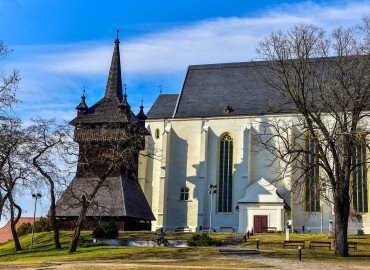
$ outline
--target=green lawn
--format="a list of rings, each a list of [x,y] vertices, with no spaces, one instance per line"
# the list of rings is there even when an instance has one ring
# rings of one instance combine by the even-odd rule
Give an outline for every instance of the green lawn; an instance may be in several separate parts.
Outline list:
[[[30,235],[24,236],[20,238],[23,250],[18,252],[14,252],[14,246],[13,241],[0,245],[0,262],[40,262],[63,261],[96,260],[119,260],[132,261],[157,259],[181,261],[195,260],[201,260],[213,258],[217,258],[217,248],[175,248],[153,247],[121,247],[99,246],[85,246],[92,243],[92,237],[89,231],[82,232],[80,243],[77,253],[71,254],[67,254],[67,248],[72,237],[73,232],[62,231],[61,236],[62,250],[55,250],[53,244],[52,232],[38,233],[35,234],[34,248],[32,252],[29,251]],[[303,250],[303,259],[307,261],[325,261],[353,263],[370,262],[370,235],[364,236],[356,236],[350,235],[349,240],[358,243],[358,252],[351,251],[351,258],[338,258],[333,255],[333,251],[319,250],[315,250],[311,251],[307,249]],[[270,233],[268,234],[257,234],[251,237],[246,243],[242,243],[241,246],[251,248],[255,248],[256,239],[260,239],[260,252],[265,256],[297,260],[297,250],[286,249],[282,249],[282,243],[286,235],[279,233]],[[156,240],[156,233],[152,232],[120,232],[119,237],[121,238],[135,240]],[[314,234],[291,234],[291,240],[305,240],[328,241],[326,235]],[[166,239],[188,240],[195,233],[167,233]],[[213,233],[212,237],[222,240],[230,241],[231,238],[237,237],[241,238],[241,235],[228,233]],[[308,241],[306,245],[308,248]]]

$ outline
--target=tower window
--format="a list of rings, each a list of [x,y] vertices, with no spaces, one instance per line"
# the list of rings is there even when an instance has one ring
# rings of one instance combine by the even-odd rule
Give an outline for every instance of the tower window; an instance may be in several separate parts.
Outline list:
[[[367,171],[366,148],[366,142],[365,138],[357,138],[355,144],[353,151],[352,158],[352,162],[353,166],[352,171],[352,181],[353,203],[353,207],[357,213],[368,213],[368,186]]]
[[[155,134],[154,135],[155,139],[159,139],[160,135],[160,131],[157,127],[157,129],[155,129]]]
[[[218,180],[219,184],[218,197],[218,212],[223,212],[225,213],[232,212],[232,190],[233,186],[232,182],[233,162],[233,140],[229,133],[223,135],[220,139],[219,146],[219,171]]]
[[[180,200],[183,201],[188,201],[189,199],[189,188],[185,187],[181,187],[180,192]]]
[[[305,138],[305,149],[304,164],[303,168],[305,172],[304,180],[305,196],[305,212],[320,212],[320,193],[319,170],[319,166],[318,143],[318,139],[309,135]]]

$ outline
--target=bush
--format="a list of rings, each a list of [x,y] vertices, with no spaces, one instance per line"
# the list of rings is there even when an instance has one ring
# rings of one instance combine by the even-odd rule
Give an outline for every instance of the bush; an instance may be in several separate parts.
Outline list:
[[[187,242],[188,246],[220,246],[224,243],[220,240],[215,239],[211,238],[208,234],[202,233],[204,234],[198,234],[191,237]]]
[[[44,218],[41,218],[37,221],[35,221],[35,227],[34,232],[45,232],[50,231],[50,227],[51,227],[48,219]],[[17,232],[19,236],[21,236],[29,234],[32,232],[32,224],[28,222],[22,224],[17,228]]]
[[[28,222],[22,224],[17,228],[17,232],[18,236],[23,236],[31,233],[32,231],[32,224]]]
[[[49,220],[46,218],[40,218],[39,220],[35,222],[35,232],[46,232],[51,230],[51,228]]]
[[[92,234],[93,238],[97,238],[112,239],[118,238],[118,229],[117,225],[113,222],[108,222],[100,225],[96,228],[94,230]]]

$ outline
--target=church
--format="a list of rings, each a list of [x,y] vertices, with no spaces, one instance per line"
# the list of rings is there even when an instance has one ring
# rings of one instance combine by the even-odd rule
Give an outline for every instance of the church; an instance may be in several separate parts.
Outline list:
[[[126,103],[131,119],[140,119],[147,131],[145,152],[152,155],[139,155],[138,164],[137,183],[124,181],[124,177],[117,175],[112,186],[115,196],[108,192],[100,191],[95,201],[101,200],[105,209],[98,211],[90,211],[89,215],[105,217],[109,216],[108,206],[118,209],[112,215],[120,216],[118,221],[133,220],[137,223],[142,222],[150,223],[150,230],[163,229],[177,231],[199,231],[203,230],[245,232],[283,231],[288,224],[295,232],[327,233],[335,220],[332,204],[320,200],[316,191],[308,189],[298,193],[292,189],[293,175],[286,175],[283,181],[273,182],[276,177],[274,169],[270,167],[266,151],[257,146],[254,135],[260,130],[256,123],[258,119],[293,118],[293,112],[288,106],[280,113],[271,113],[265,101],[277,99],[273,90],[260,80],[254,70],[262,67],[263,61],[188,66],[180,92],[176,94],[160,94],[145,116],[143,109],[135,116]],[[122,88],[119,49],[119,42],[117,37],[105,97],[89,109],[84,99],[77,109],[80,114],[71,124],[88,123],[91,128],[90,120],[93,116],[102,117],[103,111],[99,113],[99,106],[113,106],[115,111],[128,96],[122,94]],[[361,221],[351,221],[349,225],[349,233],[370,233],[368,174],[364,171],[358,181],[361,181],[360,189],[356,194],[356,211],[362,215]],[[77,215],[75,210],[61,210],[63,205],[68,203],[68,198],[64,193],[58,203],[58,216],[62,219],[70,219]],[[108,113],[103,122],[108,122],[113,109],[106,109]],[[298,197],[305,197],[305,204]]]

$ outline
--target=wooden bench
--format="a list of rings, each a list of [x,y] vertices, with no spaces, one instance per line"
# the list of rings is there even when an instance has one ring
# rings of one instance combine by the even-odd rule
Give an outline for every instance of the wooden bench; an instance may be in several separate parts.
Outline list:
[[[284,241],[283,246],[283,248],[298,248],[298,246],[301,246],[302,249],[306,248],[304,247],[305,245],[304,246],[305,241],[301,240],[303,241]]]
[[[209,227],[205,226],[200,226],[200,232],[210,232],[211,230]]]
[[[277,230],[277,228],[275,227],[262,227],[262,230],[265,232],[276,232]]]
[[[220,228],[221,233],[222,232],[229,231],[235,232],[235,231],[234,227],[228,226],[223,226],[221,227]]]
[[[348,249],[353,249],[351,250],[357,251],[357,242],[348,242]]]
[[[328,248],[328,250],[331,250],[331,242],[323,241],[310,241],[309,249],[313,249]]]
[[[192,230],[188,227],[177,227],[175,230],[175,232],[191,232]]]

